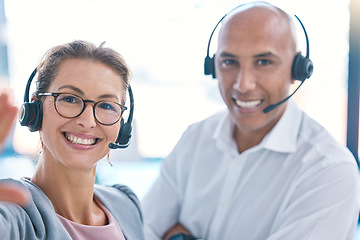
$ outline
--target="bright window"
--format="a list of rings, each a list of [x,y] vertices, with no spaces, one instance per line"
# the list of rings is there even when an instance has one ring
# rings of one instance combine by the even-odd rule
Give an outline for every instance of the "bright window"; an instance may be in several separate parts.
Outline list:
[[[135,105],[136,146],[141,156],[149,158],[166,157],[189,124],[202,119],[224,107],[217,89],[217,81],[203,75],[203,62],[210,33],[219,19],[227,12],[241,2],[233,0],[210,1],[200,0],[186,0],[178,1],[156,0],[151,1],[143,0],[134,1],[114,0],[63,0],[59,1],[37,0],[5,0],[7,27],[7,38],[9,53],[9,73],[11,87],[15,89],[16,101],[21,105],[27,79],[40,60],[42,56],[50,47],[77,39],[89,40],[97,44],[107,41],[106,45],[115,49],[124,56],[133,72],[132,86],[134,91]],[[314,64],[314,73],[294,96],[301,107],[311,116],[325,126],[336,139],[345,145],[346,132],[347,75],[349,18],[348,1],[338,0],[305,0],[293,1],[280,0],[271,2],[298,16],[305,25],[310,41],[310,57]],[[16,149],[22,152],[29,152],[38,146],[38,133],[32,133],[17,124],[14,139]],[[305,43],[304,36],[300,33],[298,42]],[[216,45],[216,35],[212,44],[212,54]]]

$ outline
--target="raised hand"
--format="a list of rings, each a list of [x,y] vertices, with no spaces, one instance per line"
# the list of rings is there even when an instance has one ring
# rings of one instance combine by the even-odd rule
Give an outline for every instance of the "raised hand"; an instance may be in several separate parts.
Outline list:
[[[11,184],[5,184],[1,183],[0,186],[0,201],[6,201],[15,203],[19,205],[23,206],[27,204],[30,198],[30,196],[22,189],[18,187]]]
[[[17,115],[18,109],[17,107],[13,105],[13,102],[12,97],[10,92],[5,89],[0,89],[0,150],[1,150],[5,140],[11,130]]]

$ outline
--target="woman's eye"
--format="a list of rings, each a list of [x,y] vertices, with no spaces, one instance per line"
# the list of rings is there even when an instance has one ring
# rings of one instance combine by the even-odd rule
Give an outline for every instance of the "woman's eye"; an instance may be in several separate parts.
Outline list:
[[[104,110],[110,110],[114,111],[114,109],[115,109],[113,105],[115,104],[103,102],[101,103],[100,103],[98,107]]]
[[[63,97],[59,100],[62,101],[69,103],[78,103],[79,101],[77,97],[69,95]]]

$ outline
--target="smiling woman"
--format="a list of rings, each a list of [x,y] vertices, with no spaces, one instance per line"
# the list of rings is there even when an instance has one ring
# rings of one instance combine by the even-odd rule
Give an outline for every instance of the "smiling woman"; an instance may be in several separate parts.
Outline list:
[[[125,94],[129,86],[130,72],[122,56],[115,51],[102,45],[98,47],[87,41],[76,41],[50,49],[37,68],[38,74],[36,91],[30,102],[25,102],[21,112],[21,125],[29,127],[30,131],[39,131],[42,147],[37,166],[31,179],[13,180],[0,180],[0,197],[12,191],[16,194],[16,189],[23,189],[20,203],[18,198],[4,199],[23,206],[1,202],[0,207],[0,215],[8,217],[0,219],[0,239],[17,239],[20,235],[28,239],[34,239],[41,235],[41,239],[97,239],[101,238],[116,239],[143,239],[141,212],[136,195],[126,186],[116,185],[109,187],[94,185],[97,162],[109,153],[109,144],[116,141],[123,121],[119,121],[125,109]],[[10,183],[17,187],[8,189]],[[35,74],[28,81],[29,86]],[[42,221],[37,217],[40,213]]]
[[[60,92],[66,91],[65,99],[61,98],[54,102],[54,96],[44,97],[44,94],[38,93],[41,98],[43,113],[42,131],[40,131],[40,136],[43,143],[43,154],[62,162],[70,164],[69,167],[75,165],[80,168],[90,168],[100,159],[104,157],[109,151],[108,144],[115,141],[120,128],[120,124],[116,124],[120,118],[122,113],[120,102],[124,101],[124,93],[122,80],[120,75],[108,66],[100,62],[84,59],[66,59],[61,65],[53,81],[47,91],[61,96]],[[99,122],[106,120],[99,117],[99,104],[101,101],[110,102],[117,107],[117,114],[113,117],[111,122]],[[74,95],[79,94],[84,98],[96,100],[95,104],[90,104],[89,99],[85,104],[78,96],[77,98],[84,106],[73,115],[62,115],[75,111],[73,108],[78,108],[76,102],[68,106],[70,102],[75,102]],[[113,110],[106,114],[113,116]],[[63,106],[66,106],[66,113]],[[85,152],[77,150],[87,150]],[[62,103],[58,102],[62,99]]]

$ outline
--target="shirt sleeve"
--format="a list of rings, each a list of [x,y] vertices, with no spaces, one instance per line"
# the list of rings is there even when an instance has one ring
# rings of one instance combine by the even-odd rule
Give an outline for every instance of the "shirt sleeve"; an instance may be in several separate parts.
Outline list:
[[[353,239],[353,235],[356,229],[359,214],[358,205],[358,169],[351,163],[347,162],[323,168],[315,168],[303,175],[299,182],[290,193],[278,215],[273,226],[272,234],[266,240],[295,239],[319,240],[317,239],[338,240]]]
[[[0,201],[0,239],[24,239],[24,235],[25,229],[30,226],[26,223],[27,217],[23,208],[16,204],[11,202]],[[0,184],[9,184],[14,185],[26,191],[26,189],[20,184],[18,182],[11,179],[0,179]]]
[[[180,210],[180,196],[178,179],[177,178],[178,174],[176,168],[176,147],[171,154],[162,162],[160,174],[151,187],[145,195],[141,202],[144,215],[144,232],[147,240],[156,240],[161,239],[168,229],[178,222],[178,218]]]
[[[0,239],[20,239],[20,227],[21,227],[16,220],[13,220],[18,216],[14,216],[13,212],[16,211],[16,205],[12,206],[11,204],[0,203]]]

